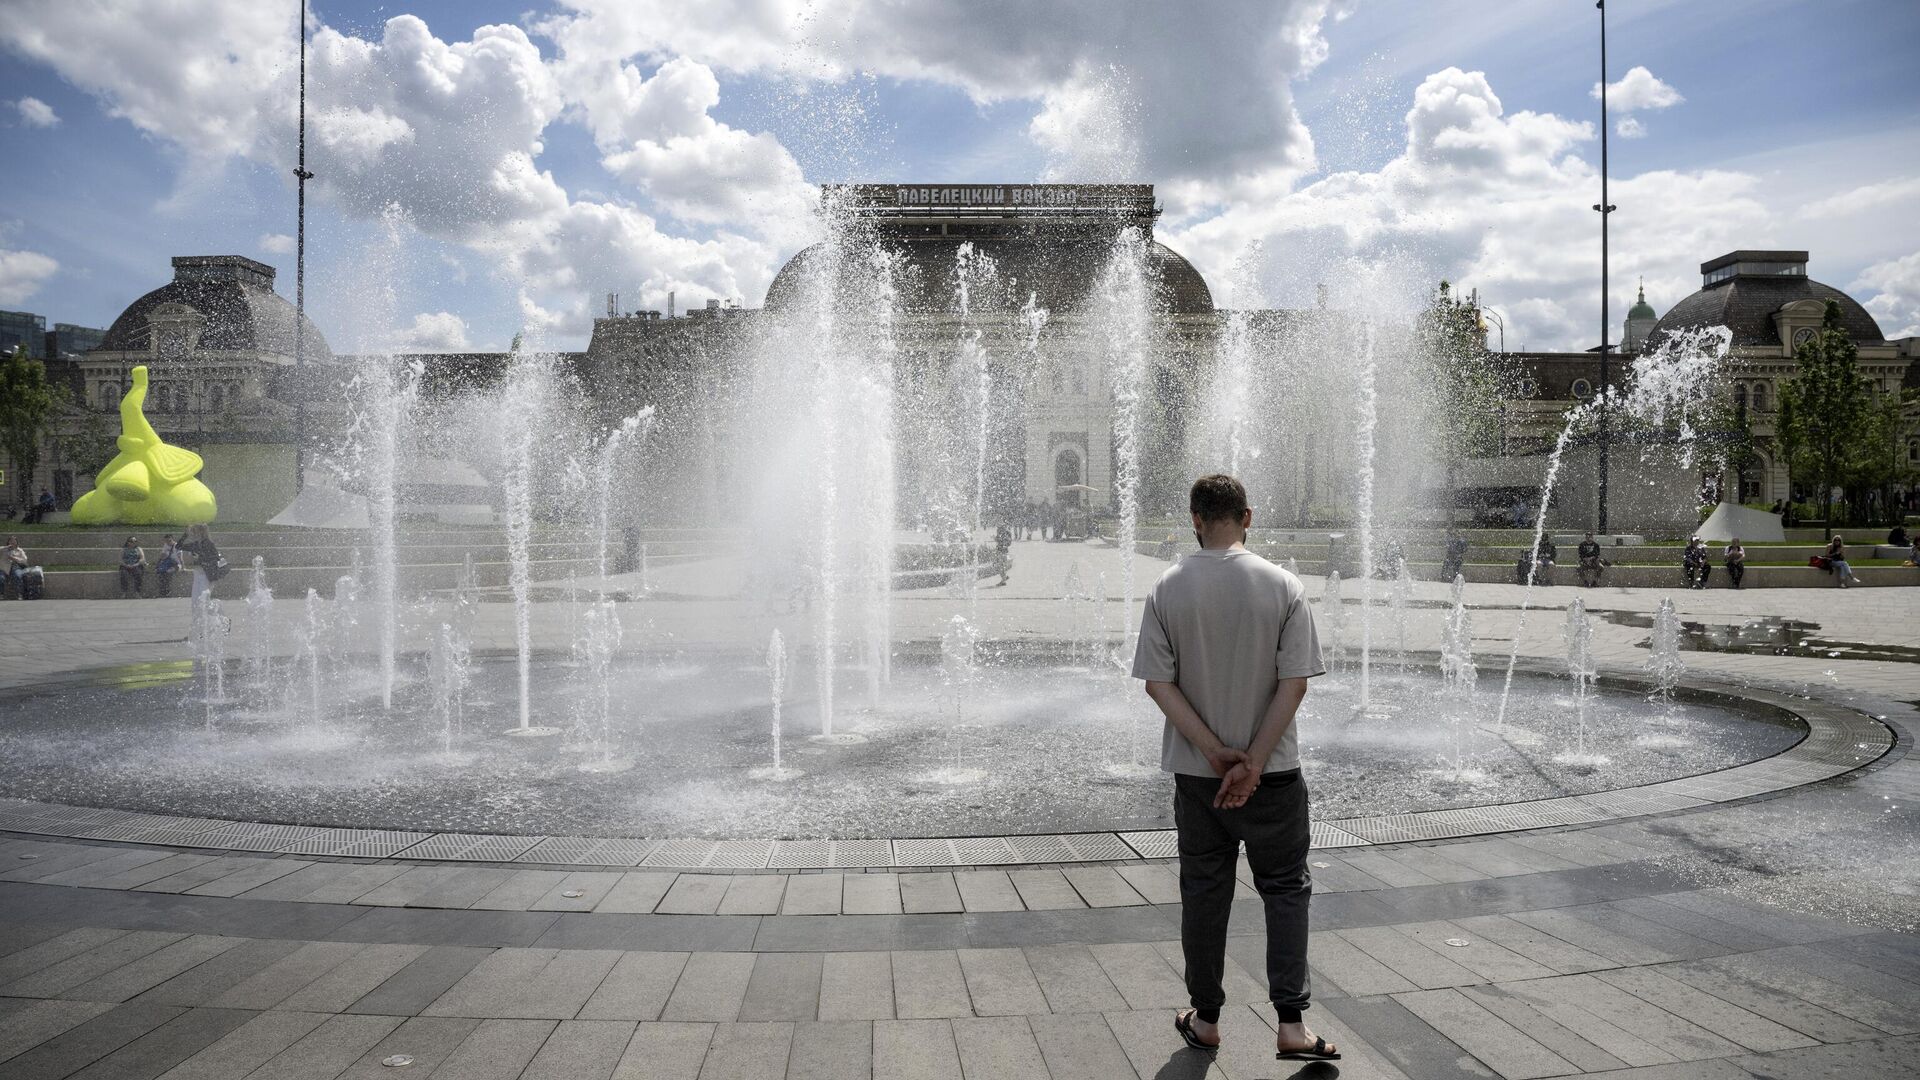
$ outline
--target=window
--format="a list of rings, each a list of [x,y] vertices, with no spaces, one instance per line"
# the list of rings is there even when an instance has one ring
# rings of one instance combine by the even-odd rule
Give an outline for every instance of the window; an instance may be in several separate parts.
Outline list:
[[[1752,388],[1752,394],[1751,407],[1754,412],[1762,412],[1767,410],[1767,385],[1763,383],[1755,383]]]
[[[1073,391],[1076,395],[1084,395],[1086,391],[1086,382],[1084,369],[1080,365],[1076,364],[1073,369],[1072,377]]]
[[[210,389],[209,400],[209,411],[217,411],[223,408],[224,402],[224,386],[215,383]]]
[[[1575,399],[1584,400],[1590,397],[1592,393],[1592,386],[1589,380],[1582,378],[1577,378],[1572,382],[1570,390],[1572,395]]]
[[[156,390],[156,411],[163,412],[171,411],[171,398],[170,387],[162,386]]]

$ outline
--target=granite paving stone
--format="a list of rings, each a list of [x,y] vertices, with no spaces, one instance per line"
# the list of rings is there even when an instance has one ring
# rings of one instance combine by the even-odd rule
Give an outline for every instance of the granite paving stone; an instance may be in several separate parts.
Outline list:
[[[613,1074],[613,1080],[697,1080],[719,1025],[712,1023],[663,1023],[640,1023]]]
[[[1434,884],[1439,883],[1434,877],[1379,852],[1349,852],[1341,856],[1342,861],[1352,868],[1366,873],[1389,888]]]
[[[0,986],[89,951],[128,933],[121,929],[101,927],[81,927],[66,931],[0,957]]]
[[[1783,1051],[1761,1057],[1746,1056],[1730,1062],[1755,1077],[1844,1077],[1848,1080],[1912,1080],[1916,1053],[1920,1053],[1920,1039],[1909,1036]]]
[[[1318,1033],[1342,1046],[1343,1062],[1349,1047],[1365,1046],[1411,1080],[1460,1080],[1492,1078],[1499,1075],[1388,996],[1328,999],[1311,1019]]]
[[[240,1010],[190,1009],[74,1074],[75,1080],[147,1080],[166,1071],[222,1038],[254,1017],[256,1013]]]
[[[1394,926],[1339,930],[1332,932],[1422,989],[1456,986],[1486,981],[1482,976],[1415,940]]]
[[[234,983],[207,1003],[214,1007],[264,1009],[277,1007],[287,998],[328,974],[367,947],[356,943],[326,942],[311,942],[303,944],[262,970]]]
[[[1031,946],[1025,950],[1028,965],[1046,1000],[1048,1011],[1066,1013],[1123,1011],[1126,1007],[1125,1000],[1107,977],[1105,972],[1088,948],[1082,945]]]
[[[1309,934],[1308,956],[1315,969],[1327,973],[1332,982],[1346,995],[1361,996],[1409,991],[1418,988],[1414,983],[1395,972],[1391,967],[1356,947],[1333,931],[1314,931]]]
[[[1511,912],[1512,919],[1619,965],[1638,965],[1664,963],[1678,958],[1644,941],[1622,935],[1588,920],[1579,919],[1567,912],[1558,910]]]
[[[1458,988],[1459,992],[1488,1012],[1496,1016],[1582,1071],[1595,1072],[1624,1069],[1627,1064],[1555,1020],[1546,1012],[1499,986],[1485,985]]]
[[[646,952],[624,952],[580,1010],[577,1019],[652,1021],[659,1018],[687,962],[688,953]]]
[[[1434,989],[1394,995],[1395,1001],[1509,1080],[1529,1080],[1579,1071],[1577,1067],[1455,989]]]
[[[825,954],[818,1012],[821,1021],[870,1021],[896,1018],[891,955],[884,952],[837,952]]]
[[[467,905],[470,909],[521,911],[529,910],[568,876],[566,872],[530,869],[505,871],[505,877],[499,884]]]
[[[1457,923],[1446,921],[1400,924],[1393,928],[1489,982],[1540,978],[1562,973],[1485,938],[1478,938]],[[1449,945],[1448,941],[1464,941],[1464,946]]]
[[[1817,1040],[1651,969],[1635,968],[1595,972],[1594,977],[1751,1051],[1762,1052],[1817,1044]]]
[[[278,1002],[275,1008],[319,1012],[343,1012],[425,953],[428,947],[415,945],[376,944],[362,946],[332,968]]]
[[[106,1012],[114,1006],[107,1003],[64,1000],[47,1000],[19,1001],[20,1006],[0,1018],[0,1063]]]
[[[737,1020],[751,976],[755,958],[752,953],[717,953],[697,952],[689,957],[662,1013],[662,1019],[676,1021],[731,1022]]]
[[[62,997],[118,1003],[129,1000],[241,944],[246,939],[193,934],[60,993]]]
[[[347,1012],[404,1016],[417,1015],[493,951],[485,948],[454,946],[432,946],[349,1007]]]
[[[731,875],[680,874],[654,910],[670,914],[715,914],[731,880]]]
[[[158,872],[139,873],[141,868],[172,861],[169,850],[157,848],[109,849],[110,854],[106,857],[66,871],[36,879],[41,883],[96,888],[126,888],[168,875]],[[197,861],[188,860],[177,863],[168,874],[199,865]],[[113,884],[114,880],[131,873],[133,878],[126,884]],[[204,856],[193,857],[204,862]]]
[[[1029,910],[1072,909],[1087,906],[1060,870],[1054,869],[1013,870],[1009,876],[1024,906]]]
[[[592,911],[622,877],[619,872],[595,871],[581,871],[566,874],[557,882],[536,902],[530,906],[530,910],[577,912]],[[580,893],[569,897],[568,893]]]
[[[134,1002],[118,1005],[86,1020],[43,1042],[0,1063],[7,1080],[58,1080],[76,1073],[183,1014],[186,1010],[147,1003]]]
[[[567,1019],[575,1017],[621,956],[612,950],[499,949],[485,958],[425,1009],[422,1015],[482,1018]]]
[[[1470,940],[1486,940],[1508,949],[1560,974],[1570,974],[1616,966],[1616,961],[1578,947],[1539,928],[1504,915],[1464,916],[1451,921]]]
[[[1612,903],[1598,903],[1560,909],[1560,914],[1588,922],[1621,936],[1645,943],[1663,954],[1662,959],[1694,959],[1717,955],[1730,951],[1727,947],[1664,924],[1634,914]]]
[[[700,1080],[765,1080],[786,1075],[795,1026],[790,1022],[739,1022],[720,1024],[714,1033],[699,1075]]]
[[[903,912],[911,914],[964,911],[964,907],[953,874],[949,872],[902,873],[898,878]]]
[[[518,1080],[557,1025],[555,1021],[516,1019],[486,1019],[478,1022],[464,1039],[446,1055],[432,1075],[440,1080]]]
[[[1612,901],[1604,906],[1646,921],[1668,927],[1721,947],[1735,951],[1746,951],[1770,948],[1784,944],[1782,940],[1749,924],[1732,922],[1695,912],[1662,902],[1656,897],[1638,897]]]
[[[1445,850],[1447,845],[1402,847],[1376,853],[1381,857],[1408,869],[1419,873],[1441,884],[1466,882],[1484,879],[1487,875],[1448,856]]]
[[[1027,1018],[1023,1016],[988,1016],[971,1018],[957,1018],[952,1021],[952,1032],[961,1068],[966,1077],[1014,1078],[1048,1076],[1048,1068]]]
[[[774,874],[742,875],[733,875],[718,906],[718,913],[724,915],[770,915],[779,913],[787,881],[786,875]]]
[[[1171,1013],[1164,1010],[1136,1012],[1117,1010],[1102,1015],[1119,1046],[1123,1049],[1135,1076],[1158,1080],[1228,1080],[1226,1073],[1220,1068],[1217,1057],[1187,1048],[1171,1028]],[[1222,1024],[1234,1022],[1224,1011]]]
[[[146,930],[137,930],[116,936],[83,952],[37,970],[0,988],[0,995],[16,997],[43,997],[62,996],[63,992],[121,967],[183,939],[187,935]]]
[[[353,903],[383,907],[464,908],[504,883],[508,871],[454,866],[422,866],[409,871],[357,897]]]
[[[1187,1004],[1189,996],[1182,979],[1150,943],[1092,945],[1090,951],[1112,984],[1132,1010],[1181,1007]]]
[[[1741,1052],[1739,1047],[1698,1026],[1599,980],[1592,974],[1582,974],[1508,985],[1509,990],[1532,999],[1534,995],[1559,1007],[1553,1017],[1630,1064],[1659,1064],[1659,1060],[1644,1060],[1651,1056],[1681,1060],[1728,1056]],[[1630,1033],[1633,1039],[1653,1049],[1654,1055],[1622,1043],[1617,1035],[1607,1042],[1591,1033],[1601,1030],[1593,1025],[1576,1026],[1564,1019],[1583,1014],[1610,1026],[1614,1032]]]
[[[363,912],[328,935],[336,939],[372,943],[440,944],[495,947],[531,945],[568,915],[548,912],[520,912],[377,907],[357,910]]]
[[[382,1062],[395,1055],[404,1055],[413,1059],[406,1068],[410,1071],[418,1069],[418,1075],[431,1075],[478,1027],[480,1021],[469,1019],[430,1017],[408,1018],[367,1051],[341,1074],[340,1080],[372,1080],[391,1076],[395,1070]]]
[[[888,872],[846,874],[842,884],[842,913],[848,915],[897,915],[903,912],[899,879],[899,875]]]
[[[872,1074],[872,1023],[863,1021],[803,1023],[795,1025],[786,1074],[787,1080],[867,1080]]]
[[[943,1019],[875,1021],[873,1028],[873,1080],[947,1080],[963,1074],[950,1021]]]
[[[637,1027],[629,1021],[561,1021],[530,1062],[524,1074],[528,1079],[550,1077],[568,1080],[608,1080],[622,1060]]]
[[[20,951],[52,940],[69,931],[63,926],[19,920],[11,920],[0,924],[0,960]]]
[[[665,896],[678,875],[671,872],[655,871],[628,871],[622,873],[619,880],[600,900],[594,910],[603,913],[645,913],[653,911]]]
[[[236,984],[273,965],[305,943],[296,940],[240,938],[234,947],[145,991],[137,999],[158,1004],[185,1006],[204,1006],[229,990]]]
[[[411,864],[397,863],[353,864],[322,862],[306,866],[287,876],[254,888],[243,895],[250,899],[273,900],[299,900],[311,903],[347,904],[412,869]]]
[[[782,898],[780,914],[794,916],[811,916],[834,915],[840,913],[842,896],[842,875],[835,873],[821,874],[798,874],[790,877]]]
[[[247,856],[223,856],[209,859],[165,877],[146,882],[134,887],[135,891],[179,894],[188,892],[237,872],[248,869],[258,863],[279,861]]]
[[[225,1080],[247,1076],[289,1047],[304,1038],[329,1018],[321,1013],[277,1011],[247,1013],[245,1022],[161,1074],[162,1080]]]
[[[1388,887],[1383,880],[1338,856],[1317,851],[1310,860],[1309,870],[1313,887],[1318,892],[1329,893],[1378,890]],[[1250,870],[1248,876],[1249,883],[1251,878]]]
[[[768,1021],[807,1021],[817,1019],[825,956],[819,953],[764,953],[755,957],[753,969],[739,1012],[741,1022]]]
[[[229,897],[238,895],[296,872],[310,864],[302,860],[287,858],[273,859],[257,858],[221,877],[186,890],[188,895]]]
[[[1694,961],[1646,968],[1686,984],[1821,1042],[1846,1042],[1885,1036],[1885,1032],[1807,1001],[1785,990],[1743,976],[1711,961]]]
[[[1102,866],[1065,867],[1062,872],[1085,905],[1096,908],[1144,905],[1147,901],[1122,878],[1114,868]]]
[[[1024,905],[1007,872],[998,870],[955,871],[954,878],[966,912],[1004,912],[1025,910]]]
[[[1018,949],[966,949],[957,954],[974,1016],[1018,1016],[1048,1012],[1049,1005],[1023,952]]]
[[[902,1020],[961,1017],[974,1015],[965,979],[956,952],[948,950],[896,951],[891,954],[895,1013]]]
[[[1222,969],[1222,989],[1228,1004],[1248,1004],[1268,1001],[1269,993],[1263,980],[1255,977],[1236,962],[1230,950]],[[1177,941],[1159,941],[1150,944],[1185,986],[1185,958],[1182,944]]]
[[[1028,1019],[1052,1080],[1108,1080],[1132,1073],[1132,1066],[1104,1017],[1097,1014],[1039,1014]]]
[[[1777,956],[1748,954],[1719,957],[1710,962],[1719,970],[1732,972],[1787,992],[1808,1002],[1890,1034],[1909,1034],[1920,1025],[1920,1016],[1909,1006],[1889,1001],[1861,989],[1816,975]]]
[[[1138,863],[1118,866],[1116,870],[1125,881],[1150,904],[1177,904],[1180,900],[1177,872],[1165,863]]]

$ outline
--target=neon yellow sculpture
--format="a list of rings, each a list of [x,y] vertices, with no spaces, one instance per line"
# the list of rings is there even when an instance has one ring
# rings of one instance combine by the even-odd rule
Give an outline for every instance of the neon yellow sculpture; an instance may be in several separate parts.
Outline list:
[[[72,507],[71,519],[74,524],[206,524],[216,519],[216,501],[213,492],[196,477],[204,465],[198,454],[164,443],[142,413],[148,385],[148,373],[145,365],[132,368],[133,383],[120,404],[122,432],[117,441],[119,452],[95,477],[95,489],[82,496]]]

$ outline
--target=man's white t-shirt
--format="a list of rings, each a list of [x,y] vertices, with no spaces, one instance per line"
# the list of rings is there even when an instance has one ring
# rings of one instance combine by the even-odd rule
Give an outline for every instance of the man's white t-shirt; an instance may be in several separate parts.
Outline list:
[[[1251,744],[1281,679],[1317,676],[1325,672],[1310,605],[1298,577],[1243,548],[1197,550],[1164,572],[1147,595],[1132,673],[1137,679],[1174,683],[1225,746],[1243,750]],[[1164,730],[1161,768],[1169,773],[1215,776],[1206,759],[1169,721]],[[1262,772],[1284,771],[1299,767],[1296,725],[1290,725]]]

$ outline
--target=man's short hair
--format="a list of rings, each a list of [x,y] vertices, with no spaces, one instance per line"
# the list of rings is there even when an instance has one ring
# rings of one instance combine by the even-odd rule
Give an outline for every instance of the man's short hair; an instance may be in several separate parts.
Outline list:
[[[1190,512],[1199,516],[1203,522],[1230,521],[1237,522],[1248,508],[1246,490],[1239,480],[1224,474],[1211,474],[1195,480],[1190,493]]]

